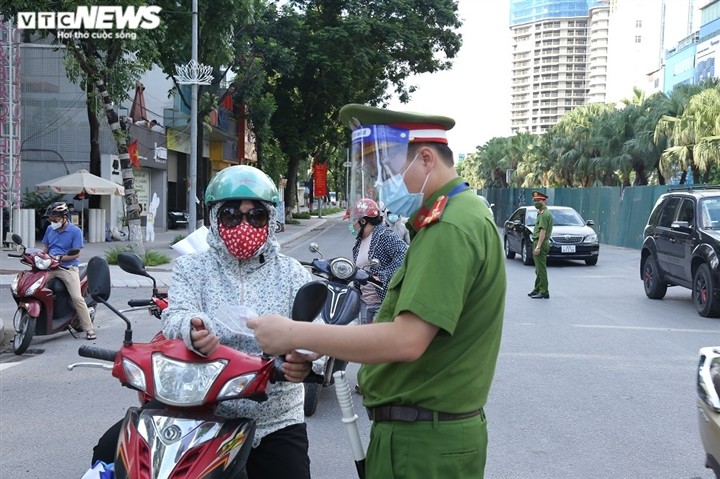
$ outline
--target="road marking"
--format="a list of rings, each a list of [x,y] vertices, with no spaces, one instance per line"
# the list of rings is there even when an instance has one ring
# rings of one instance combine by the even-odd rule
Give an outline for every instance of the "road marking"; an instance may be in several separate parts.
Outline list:
[[[6,363],[0,363],[0,371],[2,371],[9,368],[17,365],[21,363],[19,362],[10,362]]]
[[[596,325],[589,325],[573,324],[572,326],[580,328],[609,329],[635,330],[648,331],[669,332],[692,333],[715,334],[720,334],[720,330],[708,330],[694,329],[672,328],[649,327],[631,326]]]
[[[565,359],[578,360],[596,360],[630,361],[636,363],[640,361],[650,362],[654,364],[658,362],[658,357],[632,356],[604,355],[600,354],[562,353],[521,352],[511,352],[505,353],[501,352],[500,356],[508,357],[525,358]],[[697,362],[697,358],[694,354],[690,356],[662,356],[661,358],[665,365],[671,361],[677,361],[686,362],[689,360]]]

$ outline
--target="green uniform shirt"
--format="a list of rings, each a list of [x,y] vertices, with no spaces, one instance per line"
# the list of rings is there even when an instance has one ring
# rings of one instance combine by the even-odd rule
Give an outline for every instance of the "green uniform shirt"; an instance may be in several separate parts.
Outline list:
[[[536,242],[539,238],[539,236],[541,229],[546,229],[545,240],[549,241],[552,233],[553,225],[553,219],[552,215],[548,209],[545,207],[542,211],[538,211],[534,228],[532,235],[533,242]]]
[[[476,410],[485,405],[494,373],[501,337],[506,287],[505,265],[500,236],[490,214],[473,191],[468,189],[450,198],[439,221],[414,232],[403,263],[390,281],[385,299],[376,317],[375,322],[390,322],[403,311],[409,311],[440,329],[423,355],[417,361],[362,365],[358,375],[365,406],[372,407],[387,404],[419,406],[440,412],[461,413]],[[446,195],[464,180],[455,178],[424,203],[429,209],[440,195]],[[408,226],[412,225],[414,218],[409,218]]]

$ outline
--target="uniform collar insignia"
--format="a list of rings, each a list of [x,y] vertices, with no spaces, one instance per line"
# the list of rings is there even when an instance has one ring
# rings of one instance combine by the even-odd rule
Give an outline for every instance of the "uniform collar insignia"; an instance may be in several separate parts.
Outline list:
[[[424,227],[439,221],[449,198],[445,195],[440,195],[428,210],[424,205],[418,213],[412,225],[416,232]]]

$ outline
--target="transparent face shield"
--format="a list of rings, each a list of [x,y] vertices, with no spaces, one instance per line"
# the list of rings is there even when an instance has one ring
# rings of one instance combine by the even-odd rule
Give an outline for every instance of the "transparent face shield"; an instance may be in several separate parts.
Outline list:
[[[388,180],[394,176],[403,173],[407,158],[409,131],[405,129],[391,127],[386,125],[367,125],[354,130],[352,134],[351,173],[349,198],[349,205],[355,204],[361,198],[369,198],[378,202],[382,199],[379,196],[378,187],[381,183]]]

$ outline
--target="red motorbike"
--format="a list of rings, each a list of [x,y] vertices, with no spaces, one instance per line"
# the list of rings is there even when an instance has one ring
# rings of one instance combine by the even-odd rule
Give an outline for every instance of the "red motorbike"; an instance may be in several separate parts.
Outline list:
[[[157,282],[145,269],[142,260],[136,253],[130,252],[124,252],[117,255],[117,259],[119,267],[124,271],[129,273],[146,277],[152,280],[153,285],[151,298],[147,299],[134,299],[128,301],[129,309],[120,311],[123,313],[131,311],[147,309],[151,315],[160,320],[162,311],[166,309],[168,305],[168,294],[167,290],[160,290],[157,286]]]
[[[123,346],[117,351],[84,346],[79,349],[80,356],[112,362],[112,366],[95,363],[79,363],[68,366],[69,370],[79,366],[108,368],[123,386],[137,390],[145,401],[152,403],[143,408],[131,407],[123,420],[114,467],[116,479],[161,477],[169,479],[205,478],[212,479],[244,477],[245,466],[255,431],[255,421],[248,418],[228,419],[214,415],[215,407],[223,401],[241,398],[264,402],[273,383],[284,379],[280,366],[281,358],[250,355],[221,345],[216,353],[205,358],[188,349],[181,339],[169,340],[158,334],[150,343],[133,343],[131,323],[123,314],[108,303],[110,292],[110,272],[105,258],[92,257],[88,265],[88,274],[91,279],[90,293],[95,300],[105,305],[127,324]],[[316,317],[324,304],[327,288],[323,282],[312,282],[303,286],[296,295],[292,313],[293,319],[310,321]],[[142,274],[144,267],[138,257],[137,274]],[[320,376],[314,375],[305,380],[323,380]]]
[[[23,249],[19,254],[8,253],[9,257],[20,258],[21,263],[30,266],[31,270],[19,272],[11,284],[11,292],[18,307],[13,319],[15,334],[13,341],[13,352],[18,355],[24,354],[34,336],[49,335],[67,330],[76,338],[75,331],[82,331],[77,313],[64,283],[58,278],[49,279],[49,272],[62,267],[58,259],[38,249],[22,246],[22,238],[16,234],[12,234],[12,241]],[[85,265],[81,265],[79,271],[81,291],[88,307],[91,321],[94,321],[96,302],[87,295],[88,285]],[[74,249],[67,253],[71,255],[77,254],[80,250]]]

